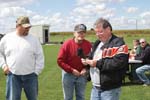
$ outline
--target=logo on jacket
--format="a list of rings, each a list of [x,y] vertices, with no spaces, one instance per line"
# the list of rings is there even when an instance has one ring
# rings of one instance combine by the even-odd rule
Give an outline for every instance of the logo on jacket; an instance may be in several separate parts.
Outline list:
[[[106,48],[108,49],[105,48],[102,53],[102,58],[106,58],[106,57],[110,58],[116,55],[121,54],[128,54],[128,46],[127,45],[123,45],[123,46],[118,47]]]

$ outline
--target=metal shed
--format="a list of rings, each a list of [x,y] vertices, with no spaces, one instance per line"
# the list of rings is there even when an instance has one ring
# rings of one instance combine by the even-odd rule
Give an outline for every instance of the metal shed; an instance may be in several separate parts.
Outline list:
[[[49,30],[49,25],[33,25],[30,30],[29,33],[35,36],[40,40],[41,44],[45,44],[49,42],[50,40],[49,39],[50,35]]]

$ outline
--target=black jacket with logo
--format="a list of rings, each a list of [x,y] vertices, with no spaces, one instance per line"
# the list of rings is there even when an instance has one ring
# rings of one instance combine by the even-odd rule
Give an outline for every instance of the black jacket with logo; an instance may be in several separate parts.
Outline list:
[[[120,87],[122,84],[122,79],[123,79],[125,75],[126,69],[128,66],[128,49],[123,40],[123,39],[118,37],[114,35],[113,34],[111,38],[108,42],[103,45],[101,49],[103,50],[102,59],[98,60],[96,66],[100,71],[100,85],[102,90],[107,90]],[[97,47],[101,41],[97,40],[93,45],[92,52],[90,54],[89,59],[93,59],[94,53]]]

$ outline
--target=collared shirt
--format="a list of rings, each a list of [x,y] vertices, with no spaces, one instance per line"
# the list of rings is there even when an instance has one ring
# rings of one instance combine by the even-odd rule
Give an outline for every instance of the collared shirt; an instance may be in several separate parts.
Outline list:
[[[40,43],[37,38],[34,37],[30,34],[29,34],[26,36],[18,36],[16,32],[11,32],[13,33],[6,34],[2,39],[0,43],[0,66],[2,66],[2,68],[7,65],[12,73],[18,75],[24,75],[29,74],[34,72],[35,73],[38,75],[42,70],[44,66],[44,58],[41,44]]]

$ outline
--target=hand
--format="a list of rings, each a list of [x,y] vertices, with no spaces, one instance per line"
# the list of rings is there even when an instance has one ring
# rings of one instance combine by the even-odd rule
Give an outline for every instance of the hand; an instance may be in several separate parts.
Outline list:
[[[3,69],[4,74],[7,75],[10,71],[8,66],[5,66]]]
[[[131,59],[135,60],[135,59],[134,55]]]
[[[73,69],[73,73],[72,71],[73,75],[78,76],[80,76],[80,72],[75,69]]]
[[[80,73],[81,76],[84,76],[86,72],[86,69],[82,69]]]
[[[130,54],[129,58],[134,60],[135,59],[135,55],[134,54]]]
[[[83,65],[87,65],[86,61],[87,60],[82,58],[81,61]]]
[[[96,67],[97,60],[92,60],[86,59],[86,63],[90,65],[92,67]]]

